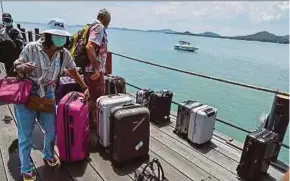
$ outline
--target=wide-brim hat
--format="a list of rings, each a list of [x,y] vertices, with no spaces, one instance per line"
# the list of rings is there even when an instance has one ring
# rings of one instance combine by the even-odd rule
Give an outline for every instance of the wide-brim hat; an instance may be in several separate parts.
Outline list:
[[[58,18],[54,18],[49,21],[47,25],[47,29],[42,32],[42,34],[45,33],[56,35],[69,37],[72,36],[71,33],[68,32],[68,30],[67,25],[66,27],[63,20]]]

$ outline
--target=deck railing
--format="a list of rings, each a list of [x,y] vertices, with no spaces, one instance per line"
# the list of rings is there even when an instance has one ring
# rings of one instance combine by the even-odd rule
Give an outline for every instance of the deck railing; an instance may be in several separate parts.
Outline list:
[[[201,77],[203,78],[212,80],[236,86],[244,87],[249,89],[253,89],[253,90],[266,92],[275,94],[276,96],[278,95],[282,95],[287,98],[288,101],[289,101],[289,92],[286,92],[258,86],[252,85],[224,79],[199,73],[184,70],[168,66],[157,64],[150,61],[148,61],[128,56],[123,54],[112,52],[108,52],[107,60],[106,65],[106,73],[111,74],[112,72],[112,54],[116,56],[122,57],[128,60],[129,60],[146,64],[161,68],[178,72],[184,74]],[[31,31],[25,32],[25,29],[23,28],[18,24],[17,26],[22,32],[24,39],[28,42],[33,41],[33,39],[36,40],[40,37],[39,30],[38,28],[35,28],[35,34]],[[252,132],[230,122],[221,118],[217,118],[216,120],[221,123],[246,133],[248,133]],[[280,134],[282,138],[280,140],[281,146],[289,150],[289,146],[281,142],[283,142],[284,136],[286,131],[277,134]],[[136,89],[141,89],[141,88],[133,84],[126,82],[127,85]],[[289,119],[287,120],[280,120],[282,123],[283,121],[285,126],[286,124],[286,130],[287,130]],[[283,114],[287,114],[289,117],[289,110],[288,108],[288,112],[284,110]],[[180,105],[179,103],[173,100],[172,103],[176,105]],[[275,107],[277,103],[274,100],[273,104],[273,107]],[[280,107],[276,109],[281,109],[281,107]],[[34,35],[34,39],[33,37],[32,35]],[[288,106],[289,106],[289,102],[288,102]]]

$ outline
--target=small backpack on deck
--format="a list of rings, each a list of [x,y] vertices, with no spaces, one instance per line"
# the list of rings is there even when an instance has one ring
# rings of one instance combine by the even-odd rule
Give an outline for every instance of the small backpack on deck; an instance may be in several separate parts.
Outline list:
[[[75,61],[77,67],[84,68],[88,63],[89,62],[86,51],[86,45],[88,41],[90,28],[96,24],[97,23],[92,23],[94,24],[88,24],[81,30],[74,35],[73,36],[70,40],[67,47]]]

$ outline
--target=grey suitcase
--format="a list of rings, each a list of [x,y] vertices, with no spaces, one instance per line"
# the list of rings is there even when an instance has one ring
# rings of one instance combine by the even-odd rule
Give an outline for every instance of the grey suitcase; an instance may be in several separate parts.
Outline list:
[[[175,127],[174,132],[175,133],[180,136],[184,138],[187,138],[189,122],[190,118],[190,110],[194,108],[204,105],[200,103],[201,102],[190,100],[186,100],[188,101],[181,102],[179,106],[178,105],[178,109],[176,123]]]
[[[188,128],[188,132],[187,137],[188,135],[188,141],[195,144],[203,144],[211,140],[213,133],[215,125],[216,117],[217,113],[217,109],[208,105],[203,105],[201,106],[190,110],[190,116]]]
[[[102,96],[98,98],[96,102],[97,104],[97,137],[99,142],[103,147],[107,148],[110,144],[110,134],[111,129],[110,116],[111,109],[116,106],[119,106],[127,104],[134,103],[133,102],[132,98],[128,95],[124,94],[115,94],[117,95],[112,95]]]

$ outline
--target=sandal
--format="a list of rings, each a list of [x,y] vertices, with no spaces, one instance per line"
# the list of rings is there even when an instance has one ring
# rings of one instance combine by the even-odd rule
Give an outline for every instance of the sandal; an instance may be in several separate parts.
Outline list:
[[[36,172],[32,171],[28,173],[24,173],[22,174],[23,180],[24,181],[36,181],[37,178],[35,173]]]
[[[46,164],[51,167],[55,167],[59,165],[60,162],[58,158],[54,155],[52,159],[43,159],[45,163]]]

